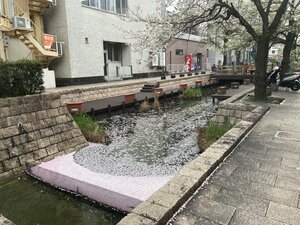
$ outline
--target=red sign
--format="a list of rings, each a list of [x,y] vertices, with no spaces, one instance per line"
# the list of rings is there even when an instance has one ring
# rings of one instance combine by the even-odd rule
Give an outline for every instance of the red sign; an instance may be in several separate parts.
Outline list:
[[[185,58],[185,63],[186,67],[188,70],[189,71],[193,70],[192,69],[193,64],[192,55],[186,55]]]
[[[44,35],[44,39],[43,43],[44,47],[46,50],[50,50],[52,45],[53,45],[54,41],[54,37],[53,35],[45,34]]]

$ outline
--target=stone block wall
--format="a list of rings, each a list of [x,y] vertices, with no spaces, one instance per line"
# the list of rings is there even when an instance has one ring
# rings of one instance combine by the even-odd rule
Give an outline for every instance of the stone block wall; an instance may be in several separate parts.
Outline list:
[[[117,96],[123,95],[127,93],[134,93],[139,92],[146,83],[146,81],[138,81],[140,82],[136,82],[124,84],[108,84],[104,86],[80,89],[76,89],[65,91],[61,93],[61,98],[63,103],[81,101],[90,101],[102,99]]]
[[[88,101],[98,100],[116,96],[121,96],[128,93],[138,93],[147,82],[146,80],[144,81],[134,81],[130,83],[117,84],[109,83],[106,85],[99,87],[85,88],[68,90],[61,92],[61,98],[63,103],[81,101],[85,102]],[[181,78],[177,75],[178,78],[159,81],[158,82],[164,90],[176,88],[180,89],[179,88],[179,84],[183,83],[187,83],[190,85],[194,85],[196,80],[203,80],[203,84],[207,83],[210,77],[210,74],[206,74],[202,75],[194,75],[190,77],[185,76]]]
[[[206,83],[208,83],[210,78],[210,74],[205,74],[203,75],[194,75],[189,77],[188,78],[186,74],[186,76],[181,78],[177,78],[169,80],[160,81],[160,88],[161,86],[164,90],[171,89],[179,89],[179,85],[187,82],[188,86],[193,86],[195,85],[195,81],[200,80],[202,80],[203,85]],[[179,76],[178,74],[177,76]]]
[[[43,94],[39,95],[0,99],[0,180],[22,171],[26,163],[37,164],[41,162],[50,160],[57,156],[77,150],[84,147],[88,144],[77,125],[73,120],[72,116],[68,112],[64,104],[61,102],[60,95],[54,94]]]
[[[240,103],[228,103],[226,104],[220,104],[214,120],[215,121],[219,123],[223,123],[228,122],[231,124],[235,124],[241,121],[247,117],[257,106],[253,105],[248,105]]]

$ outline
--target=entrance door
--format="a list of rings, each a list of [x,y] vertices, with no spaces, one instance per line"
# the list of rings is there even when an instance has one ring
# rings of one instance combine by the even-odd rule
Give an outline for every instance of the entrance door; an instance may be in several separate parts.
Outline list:
[[[203,69],[202,66],[202,53],[197,53],[197,65],[200,66],[201,71]]]
[[[104,76],[107,76],[108,74],[108,54],[107,50],[104,50]]]

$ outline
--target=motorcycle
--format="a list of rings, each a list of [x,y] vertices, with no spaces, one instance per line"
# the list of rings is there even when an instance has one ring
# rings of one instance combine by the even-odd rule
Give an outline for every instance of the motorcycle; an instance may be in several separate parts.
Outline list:
[[[280,72],[281,69],[279,68],[275,70],[274,70],[269,73],[268,74],[267,81],[267,85],[270,86],[276,84],[277,84],[281,87],[284,87],[289,88],[294,91],[298,91],[300,88],[300,75],[299,73],[295,73],[284,77],[282,81],[278,81],[278,79]]]

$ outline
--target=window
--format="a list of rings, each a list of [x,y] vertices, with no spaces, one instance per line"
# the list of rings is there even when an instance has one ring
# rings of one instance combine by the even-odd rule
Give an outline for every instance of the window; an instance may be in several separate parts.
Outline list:
[[[183,55],[183,50],[181,49],[176,49],[176,55]]]
[[[113,12],[120,14],[125,14],[128,8],[128,0],[84,0],[80,2],[83,5],[108,11]]]
[[[272,50],[272,54],[276,54],[276,50]]]

